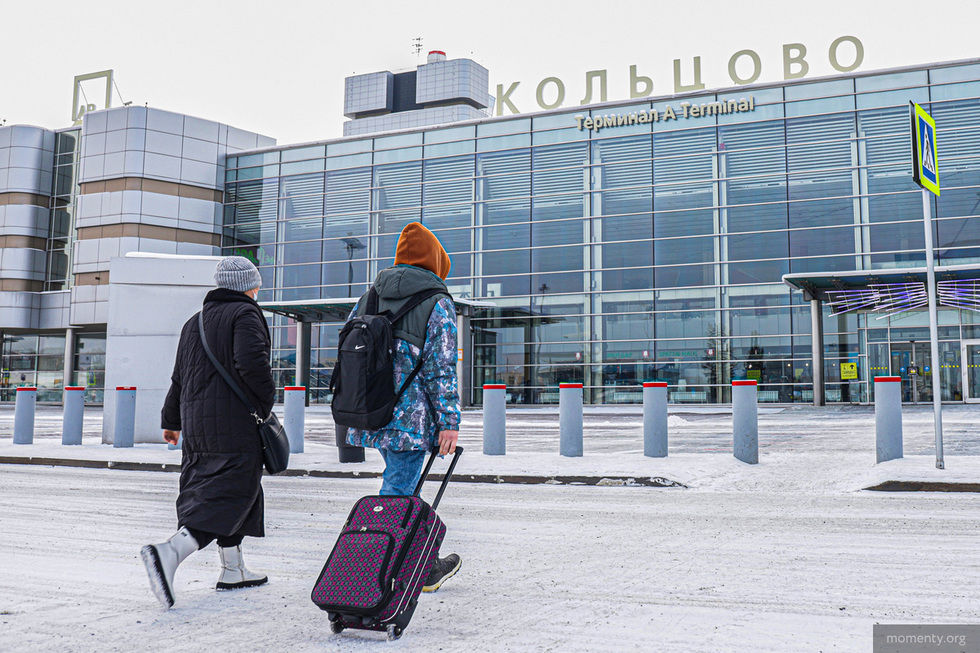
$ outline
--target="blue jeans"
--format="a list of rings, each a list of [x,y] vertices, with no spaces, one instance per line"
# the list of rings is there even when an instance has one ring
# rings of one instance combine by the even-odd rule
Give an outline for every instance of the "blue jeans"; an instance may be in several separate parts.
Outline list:
[[[386,463],[380,495],[412,495],[421,475],[423,464],[425,460],[426,452],[422,451],[413,451],[395,452],[378,449]]]

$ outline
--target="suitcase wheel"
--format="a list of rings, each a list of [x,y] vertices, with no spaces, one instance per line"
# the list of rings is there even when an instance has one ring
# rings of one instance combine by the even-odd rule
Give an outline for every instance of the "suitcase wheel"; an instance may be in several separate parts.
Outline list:
[[[340,614],[329,612],[328,615],[330,632],[335,634],[343,631],[345,628]]]
[[[394,624],[387,625],[387,641],[394,641],[400,638],[402,633],[402,628]]]

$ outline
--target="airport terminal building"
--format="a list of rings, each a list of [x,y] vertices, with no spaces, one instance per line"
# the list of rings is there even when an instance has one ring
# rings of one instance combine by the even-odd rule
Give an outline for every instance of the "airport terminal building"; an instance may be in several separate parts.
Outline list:
[[[0,126],[0,331],[3,335],[1,400],[12,401],[16,386],[37,384],[40,399],[59,400],[61,385],[86,385],[93,402],[102,398],[111,260],[134,251],[181,255],[239,254],[256,261],[265,283],[258,299],[268,310],[274,337],[273,365],[278,386],[306,384],[313,402],[325,402],[341,319],[379,271],[392,263],[397,236],[407,223],[419,220],[439,236],[453,260],[448,286],[460,305],[461,394],[466,403],[480,404],[482,383],[507,383],[509,403],[556,404],[558,382],[583,382],[586,404],[639,404],[643,380],[666,380],[673,403],[728,403],[733,379],[757,379],[760,402],[868,402],[875,375],[902,375],[905,401],[931,401],[931,374],[940,374],[944,402],[980,400],[980,85],[980,60],[778,82],[492,117],[487,71],[475,62],[434,53],[415,71],[371,73],[346,79],[344,138],[290,146],[222,124],[144,107],[118,107],[86,113],[79,125],[57,131],[25,126]],[[940,361],[930,361],[928,315],[924,306],[925,252],[922,197],[911,173],[909,101],[923,105],[936,120],[942,194],[930,200],[939,292]]]

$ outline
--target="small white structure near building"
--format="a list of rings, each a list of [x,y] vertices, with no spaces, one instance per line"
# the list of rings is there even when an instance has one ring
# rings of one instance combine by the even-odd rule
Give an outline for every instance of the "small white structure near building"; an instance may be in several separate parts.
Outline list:
[[[213,275],[220,256],[185,256],[134,252],[110,261],[109,303],[107,324],[103,443],[112,443],[115,423],[115,389],[119,386],[137,386],[136,406],[135,443],[162,443],[160,423],[162,406],[169,387],[181,330],[186,321],[200,310],[206,293],[215,288]]]

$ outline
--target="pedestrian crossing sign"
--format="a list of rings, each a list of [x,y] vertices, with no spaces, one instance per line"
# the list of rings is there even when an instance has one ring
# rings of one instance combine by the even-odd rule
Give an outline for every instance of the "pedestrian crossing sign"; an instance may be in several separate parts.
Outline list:
[[[938,158],[936,144],[936,129],[934,120],[920,105],[910,101],[910,107],[912,142],[913,179],[921,187],[930,191],[936,195],[940,196],[940,188],[938,170]]]

